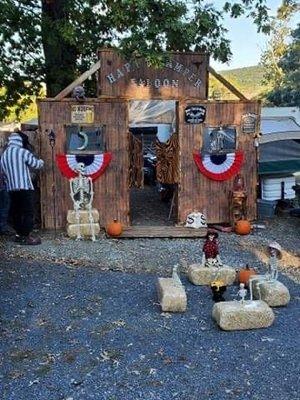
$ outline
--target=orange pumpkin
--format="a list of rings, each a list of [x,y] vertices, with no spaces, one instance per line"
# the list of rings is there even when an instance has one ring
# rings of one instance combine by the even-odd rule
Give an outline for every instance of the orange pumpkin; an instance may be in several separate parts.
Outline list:
[[[109,236],[116,237],[120,236],[123,230],[122,224],[115,219],[113,219],[115,220],[107,225],[106,231]]]
[[[240,235],[246,235],[250,233],[251,231],[251,225],[249,221],[247,220],[240,220],[236,222],[235,227],[235,232]]]
[[[256,275],[256,271],[252,268],[248,268],[250,267],[247,265],[246,266],[244,269],[239,270],[238,275],[238,279],[239,283],[244,283],[246,287],[249,283],[249,278],[254,275]]]

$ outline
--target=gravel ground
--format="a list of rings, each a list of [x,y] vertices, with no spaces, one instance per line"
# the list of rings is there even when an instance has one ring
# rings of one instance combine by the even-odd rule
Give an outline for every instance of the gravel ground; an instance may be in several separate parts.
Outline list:
[[[299,388],[299,303],[300,299],[299,286],[284,276],[279,277],[290,289],[291,301],[287,307],[274,310],[276,317],[274,324],[267,329],[239,332],[222,332],[211,319],[212,302],[209,288],[190,285],[183,277],[188,297],[188,311],[183,314],[160,313],[155,288],[156,277],[151,274],[125,274],[120,272],[102,271],[95,267],[71,266],[18,259],[2,262],[0,273],[1,320],[0,369],[3,400],[93,400],[165,400],[174,399],[197,400],[201,399],[224,400],[238,399],[245,400],[298,400],[300,395]],[[109,242],[110,248],[135,244],[127,242]],[[231,299],[238,289],[233,285],[226,293],[227,300]],[[168,250],[169,242],[164,240],[164,250]],[[145,258],[150,259],[144,250]],[[233,256],[226,252],[226,257]]]
[[[203,239],[109,239],[103,234],[96,243],[89,241],[74,242],[60,233],[55,241],[52,234],[42,234],[43,242],[40,246],[22,246],[14,243],[8,239],[1,239],[0,248],[5,258],[11,259],[27,259],[40,260],[71,265],[88,265],[103,270],[109,270],[139,273],[170,274],[173,265],[184,259],[189,264],[201,261]],[[300,218],[275,218],[266,222],[267,229],[257,229],[247,236],[239,236],[232,233],[220,233],[219,241],[222,261],[226,264],[238,268],[244,267],[247,263],[263,272],[267,261],[266,246],[270,241],[275,240],[281,244],[284,250],[282,262],[282,272],[300,283]]]

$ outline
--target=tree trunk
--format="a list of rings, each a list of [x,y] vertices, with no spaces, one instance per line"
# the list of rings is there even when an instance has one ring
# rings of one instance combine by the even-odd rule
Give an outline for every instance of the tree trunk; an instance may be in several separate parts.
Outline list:
[[[42,40],[45,58],[45,73],[46,79],[47,97],[53,97],[57,94],[75,79],[76,75],[76,61],[78,54],[76,47],[70,44],[66,37],[64,37],[63,33],[66,26],[69,22],[69,10],[72,5],[72,1],[68,0],[41,0],[42,6]]]

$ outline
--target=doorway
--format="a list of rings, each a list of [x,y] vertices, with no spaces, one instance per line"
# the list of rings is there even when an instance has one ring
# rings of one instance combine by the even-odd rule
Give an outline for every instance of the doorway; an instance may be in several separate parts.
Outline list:
[[[130,168],[129,174],[130,200],[130,218],[132,226],[173,226],[177,223],[178,163],[178,135],[176,111],[176,101],[169,101],[153,100],[149,101],[131,101],[129,109],[129,146]]]

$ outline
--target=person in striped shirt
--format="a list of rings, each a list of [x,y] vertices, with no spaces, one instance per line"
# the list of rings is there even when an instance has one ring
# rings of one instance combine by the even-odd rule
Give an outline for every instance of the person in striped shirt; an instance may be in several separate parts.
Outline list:
[[[1,158],[1,167],[6,177],[7,190],[10,196],[10,210],[12,218],[13,226],[16,232],[16,241],[22,244],[34,245],[42,243],[40,238],[31,236],[34,224],[34,188],[30,174],[30,169],[41,169],[44,164],[43,160],[36,158],[29,149],[29,145],[28,136],[20,131],[10,134],[8,141],[8,145]]]

